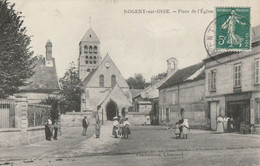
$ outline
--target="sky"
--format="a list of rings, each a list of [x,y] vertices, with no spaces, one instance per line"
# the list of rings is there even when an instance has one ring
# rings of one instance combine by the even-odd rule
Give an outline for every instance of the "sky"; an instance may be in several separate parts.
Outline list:
[[[251,7],[251,25],[255,26],[260,24],[260,3],[256,0],[247,1],[245,0],[229,0],[228,2],[223,0],[214,1],[210,0],[175,0],[169,1],[133,0],[128,1],[110,0],[103,0],[99,1],[89,0],[8,0],[16,4],[15,9],[22,12],[24,22],[23,26],[27,26],[27,35],[32,36],[32,40],[31,45],[35,55],[45,55],[45,45],[47,40],[51,40],[53,47],[53,56],[56,62],[58,77],[62,78],[71,61],[77,62],[79,55],[79,42],[90,27],[90,25],[100,39],[101,56],[103,57],[108,53],[121,72],[124,78],[132,77],[136,73],[142,73],[146,81],[150,81],[151,76],[167,71],[167,65],[166,61],[171,57],[178,59],[178,68],[183,68],[200,62],[208,56],[203,43],[204,37],[204,33],[207,27],[214,18],[215,12],[203,13],[192,13],[192,10],[197,11],[201,9],[210,11],[214,11],[216,6],[244,6]],[[125,13],[125,11],[133,10],[140,9],[160,11],[168,9],[172,13]]]

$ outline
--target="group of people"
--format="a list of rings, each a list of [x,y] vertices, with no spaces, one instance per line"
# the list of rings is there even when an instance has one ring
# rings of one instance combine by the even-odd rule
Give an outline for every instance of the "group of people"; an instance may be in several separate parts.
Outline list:
[[[123,136],[123,138],[127,138],[128,140],[128,135],[131,134],[130,129],[130,124],[128,120],[128,118],[121,118],[119,119],[118,117],[114,117],[113,120],[114,120],[113,125],[113,127],[112,134],[114,138],[119,138],[120,140]]]
[[[188,119],[180,119],[179,121],[175,123],[175,129],[174,128],[174,126],[172,127],[171,128],[175,130],[175,136],[176,134],[176,139],[181,138],[185,139],[186,138],[187,140],[188,136],[188,133],[190,130],[188,122]]]
[[[57,119],[56,118],[52,124],[51,118],[50,120],[49,118],[45,124],[45,136],[46,140],[51,141],[52,137],[54,140],[57,140],[58,132],[59,128],[59,124]]]
[[[217,118],[217,133],[222,133],[226,131],[227,132],[233,132],[234,130],[234,121],[232,117],[223,117],[220,113],[219,116]]]

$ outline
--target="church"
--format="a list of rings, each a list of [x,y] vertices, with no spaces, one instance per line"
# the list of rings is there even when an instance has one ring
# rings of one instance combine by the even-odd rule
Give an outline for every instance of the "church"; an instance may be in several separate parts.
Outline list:
[[[82,82],[84,88],[84,92],[81,97],[81,112],[91,113],[93,116],[93,118],[98,118],[103,121],[108,121],[112,120],[116,116],[121,116],[126,117],[130,108],[131,110],[132,102],[131,104],[132,97],[130,92],[129,87],[126,81],[115,64],[112,59],[108,54],[102,59],[100,51],[100,41],[95,33],[91,27],[86,33],[82,39],[79,44],[79,57],[78,62],[79,76]]]

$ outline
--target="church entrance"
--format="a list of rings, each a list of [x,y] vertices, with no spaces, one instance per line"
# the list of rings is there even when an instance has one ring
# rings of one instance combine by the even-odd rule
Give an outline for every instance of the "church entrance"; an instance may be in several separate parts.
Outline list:
[[[116,103],[111,100],[108,104],[107,103],[106,110],[107,120],[114,120],[112,119],[116,116],[118,116],[118,108]]]

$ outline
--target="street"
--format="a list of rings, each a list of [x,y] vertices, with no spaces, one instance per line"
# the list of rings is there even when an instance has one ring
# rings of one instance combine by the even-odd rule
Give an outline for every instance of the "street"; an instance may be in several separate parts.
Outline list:
[[[166,127],[156,126],[148,126],[132,127],[131,134],[129,139],[115,139],[111,137],[112,125],[102,126],[101,134],[101,138],[97,139],[93,136],[94,132],[94,127],[89,127],[87,137],[81,136],[81,128],[67,128],[63,130],[63,134],[58,141],[45,141],[26,146],[1,148],[0,151],[1,158],[0,165],[130,165],[214,165],[259,165],[260,149],[260,137],[256,135],[242,135],[234,133],[215,134],[210,131],[196,130],[192,130],[187,139],[176,139],[173,130],[167,130]]]

